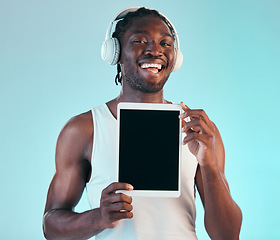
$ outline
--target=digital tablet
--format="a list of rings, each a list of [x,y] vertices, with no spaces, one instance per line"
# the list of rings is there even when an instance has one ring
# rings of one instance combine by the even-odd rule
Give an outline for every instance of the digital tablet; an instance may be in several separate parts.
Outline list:
[[[117,148],[117,171],[118,181],[128,183],[134,186],[134,191],[121,191],[131,196],[173,197],[179,197],[181,184],[180,181],[181,157],[181,120],[178,116],[182,112],[180,104],[164,104],[142,103],[118,103],[118,113],[117,117],[118,121]]]

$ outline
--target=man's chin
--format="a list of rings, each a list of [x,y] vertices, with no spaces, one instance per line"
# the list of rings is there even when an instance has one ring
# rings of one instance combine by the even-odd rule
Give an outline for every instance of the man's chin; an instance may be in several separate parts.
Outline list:
[[[164,86],[165,83],[159,83],[157,84],[143,84],[134,86],[134,88],[144,93],[156,93],[162,90]]]
[[[168,77],[166,78],[158,79],[152,78],[148,78],[140,77],[138,78],[134,76],[130,76],[126,75],[124,78],[128,85],[132,88],[140,91],[144,93],[156,93],[162,90],[164,86],[168,79]]]

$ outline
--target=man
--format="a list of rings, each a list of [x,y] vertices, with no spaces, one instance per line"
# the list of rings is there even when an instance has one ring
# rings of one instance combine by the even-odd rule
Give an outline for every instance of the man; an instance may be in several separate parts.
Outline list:
[[[153,10],[141,8],[136,11],[129,13],[119,22],[113,35],[120,42],[120,56],[117,60],[118,68],[117,81],[122,83],[122,89],[118,97],[90,111],[77,116],[71,119],[62,130],[58,138],[56,152],[56,172],[50,185],[44,216],[44,234],[47,239],[87,239],[95,235],[97,239],[196,239],[195,226],[194,183],[201,197],[205,210],[205,227],[211,239],[238,239],[242,220],[241,211],[231,197],[224,173],[225,156],[223,144],[218,129],[209,119],[203,110],[191,110],[185,104],[181,103],[184,113],[179,116],[184,122],[182,130],[184,135],[183,148],[182,195],[178,198],[152,198],[136,197],[132,198],[122,193],[116,193],[117,190],[132,190],[133,186],[128,183],[121,183],[113,182],[115,169],[112,165],[114,158],[117,106],[119,102],[132,102],[172,104],[163,98],[163,87],[177,62],[177,54],[174,45],[176,38],[172,25],[164,16]],[[73,210],[79,200],[86,185],[92,210],[76,214]]]

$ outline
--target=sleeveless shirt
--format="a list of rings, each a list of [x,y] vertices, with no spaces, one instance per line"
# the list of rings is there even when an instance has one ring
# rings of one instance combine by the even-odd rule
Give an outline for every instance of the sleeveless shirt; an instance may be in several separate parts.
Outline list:
[[[110,229],[106,229],[94,237],[97,240],[183,240],[197,240],[195,229],[195,219],[196,217],[194,181],[197,167],[197,160],[191,153],[186,145],[182,145],[181,187],[181,194],[179,198],[149,197],[138,197],[134,196],[132,201],[133,211],[133,218],[120,220],[116,228]],[[117,179],[116,164],[117,150],[116,152],[117,134],[117,121],[114,117],[105,103],[93,109],[92,110],[94,136],[91,162],[92,166],[92,173],[89,181],[86,186],[89,204],[92,209],[100,207],[100,199],[102,190]]]

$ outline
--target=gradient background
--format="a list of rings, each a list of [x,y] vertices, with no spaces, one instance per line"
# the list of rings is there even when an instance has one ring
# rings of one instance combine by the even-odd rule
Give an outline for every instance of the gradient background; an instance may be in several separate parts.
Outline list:
[[[183,67],[177,72],[172,74],[165,88],[166,99],[176,102],[183,100],[191,108],[203,108],[219,128],[226,148],[226,175],[230,185],[232,195],[243,211],[243,222],[240,240],[273,240],[280,239],[279,224],[279,134],[279,120],[280,40],[280,0],[246,0],[224,1],[173,0],[137,1],[49,0],[0,0],[0,151],[0,181],[1,187],[0,208],[0,238],[12,240],[16,239],[33,240],[43,239],[42,228],[42,218],[48,186],[54,173],[54,156],[56,140],[60,130],[69,118],[113,98],[119,93],[120,87],[113,84],[117,67],[112,67],[101,60],[100,49],[109,23],[116,14],[125,7],[144,5],[158,10],[166,15],[174,24],[178,32],[184,59]],[[203,208],[197,198],[197,233],[200,240],[208,239],[203,226]],[[84,197],[76,210],[81,211],[88,208],[87,201]]]

